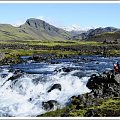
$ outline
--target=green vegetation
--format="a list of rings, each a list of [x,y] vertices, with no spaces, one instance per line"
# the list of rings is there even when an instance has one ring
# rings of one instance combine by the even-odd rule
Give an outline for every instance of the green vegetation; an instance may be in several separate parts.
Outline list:
[[[0,40],[0,52],[4,53],[8,53],[6,54],[5,55],[5,60],[6,58],[15,59],[13,60],[17,61],[12,63],[18,63],[16,62],[20,60],[18,60],[20,56],[31,56],[35,54],[53,54],[57,57],[66,57],[72,55],[99,55],[97,54],[108,56],[118,56],[120,55],[119,44],[105,44],[101,42],[91,41],[84,41],[66,40],[61,40],[63,41],[57,40],[43,40],[45,41],[41,40]]]
[[[105,40],[108,42],[118,40],[119,43],[120,39],[120,31],[115,31],[117,32],[106,32],[99,34],[94,37],[89,39],[90,41],[94,41],[103,42]]]
[[[13,25],[5,24],[0,24],[0,40],[15,40],[28,39],[33,39],[31,36],[23,32],[18,28],[16,27],[11,26]]]
[[[22,56],[31,56],[35,54],[53,54],[57,57],[66,57],[71,55],[75,55],[88,54],[88,53],[92,54],[92,52],[81,51],[81,48],[78,47],[80,46],[85,48],[86,46],[90,47],[91,46],[101,46],[102,44],[103,43],[98,43],[93,41],[89,42],[77,41],[71,41],[67,40],[61,41],[52,41],[44,40],[46,41],[38,40],[1,40],[0,43],[0,51],[1,53],[5,53],[5,59],[15,59],[11,61],[15,61],[12,63],[17,63],[19,61],[20,63],[19,57]]]
[[[120,31],[110,32],[105,33],[105,32],[84,41],[80,40],[70,40],[73,39],[71,33],[56,27],[52,26],[47,23],[37,19],[28,19],[24,24],[19,27],[15,27],[9,24],[0,24],[0,52],[4,54],[4,58],[2,54],[2,60],[4,61],[3,59],[12,59],[9,61],[15,61],[11,63],[16,63],[19,61],[19,57],[22,56],[29,55],[31,56],[35,54],[54,54],[56,58],[57,57],[70,57],[70,55],[103,55],[107,56],[114,55],[120,55],[119,52],[120,48],[119,45]]]
[[[49,47],[50,46],[66,46],[81,45],[86,45],[95,46],[99,46],[103,44],[99,42],[100,43],[93,41],[89,41],[91,42],[87,41],[86,42],[82,41],[70,41],[66,40],[62,41],[49,41],[45,40],[47,41],[35,40],[15,40],[17,41],[11,40],[12,41],[8,40],[10,41],[4,40],[6,41],[0,41],[0,44],[14,44],[29,45],[44,45]]]
[[[86,107],[81,105],[80,109],[79,109],[75,106],[77,106],[77,104],[75,105],[71,105],[59,110],[53,111],[48,112],[42,115],[39,116],[46,117],[59,117],[64,115],[65,113],[67,117],[82,117],[87,116],[85,115],[89,113],[87,112],[94,111],[95,111],[96,117],[98,116],[101,117],[109,117],[113,116],[111,117],[116,116],[114,117],[120,116],[120,97],[115,97],[117,98],[102,99],[94,100],[97,101],[98,105],[90,106],[91,107]]]
[[[89,41],[85,41],[61,40],[63,41],[57,40],[43,40],[45,41],[41,40],[0,40],[0,52],[3,53],[8,53],[6,54],[5,55],[5,60],[6,58],[11,59],[15,59],[12,61],[16,61],[12,63],[18,63],[16,62],[20,60],[18,60],[20,56],[31,56],[35,54],[53,54],[57,57],[66,57],[72,55],[94,55],[98,54],[105,55],[109,56],[120,55],[119,49],[119,45],[117,45],[105,44],[101,42]]]

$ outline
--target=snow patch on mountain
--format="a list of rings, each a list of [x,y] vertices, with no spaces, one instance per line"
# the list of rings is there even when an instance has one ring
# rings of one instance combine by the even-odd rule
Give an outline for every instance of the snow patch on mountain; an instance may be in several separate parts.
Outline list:
[[[65,26],[61,28],[63,29],[70,32],[73,31],[88,31],[89,29],[93,29],[93,27],[83,27],[79,25],[75,24],[74,24],[70,26]]]

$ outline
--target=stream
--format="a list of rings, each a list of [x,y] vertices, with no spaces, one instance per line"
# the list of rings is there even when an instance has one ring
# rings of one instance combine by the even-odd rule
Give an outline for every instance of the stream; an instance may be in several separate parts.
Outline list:
[[[37,62],[29,60],[29,56],[22,57],[22,58],[25,62],[19,64],[7,66],[0,66],[0,116],[3,117],[8,117],[12,116],[19,117],[34,117],[41,114],[45,113],[45,112],[59,108],[59,109],[64,107],[70,103],[70,98],[75,95],[78,95],[86,93],[91,91],[86,87],[86,84],[91,75],[96,73],[97,74],[101,73],[104,71],[113,69],[113,64],[117,62],[120,58],[120,57],[113,57],[91,56],[75,56],[72,58],[52,60],[48,60],[44,62]],[[51,109],[47,110],[44,108],[42,103],[45,102],[49,101],[51,100],[58,101],[56,102],[60,104],[55,106]],[[48,92],[54,84],[58,84],[61,86],[61,90],[56,88]],[[18,72],[19,73],[20,71],[20,75],[16,77],[12,77]],[[54,64],[50,64],[53,63],[54,61]]]

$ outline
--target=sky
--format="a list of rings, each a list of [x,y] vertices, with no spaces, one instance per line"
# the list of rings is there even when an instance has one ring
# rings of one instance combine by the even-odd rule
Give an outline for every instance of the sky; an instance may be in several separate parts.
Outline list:
[[[111,26],[115,27],[120,28],[120,3],[111,3],[113,4],[107,3],[71,3],[73,4],[67,3],[30,3],[32,4],[28,3],[0,3],[0,23],[6,23],[13,24],[17,25],[22,24],[29,18],[38,18],[46,21],[57,26],[69,26],[74,25],[84,27],[102,27]]]

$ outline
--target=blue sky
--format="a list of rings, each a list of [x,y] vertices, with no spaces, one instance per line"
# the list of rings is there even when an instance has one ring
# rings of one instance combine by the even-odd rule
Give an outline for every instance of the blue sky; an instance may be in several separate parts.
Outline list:
[[[50,3],[45,4],[41,3],[20,3],[16,4],[8,3],[6,4],[0,3],[0,23],[20,24],[24,22],[26,19],[31,18],[38,18],[43,19],[51,23],[51,24],[55,24],[57,26],[69,26],[74,24],[86,27],[92,27],[90,26],[97,27],[103,27],[108,26],[119,27],[120,29],[120,4],[118,3],[111,4],[109,3],[89,3],[85,4],[81,3],[68,4],[62,3],[57,4],[53,3],[49,4]]]

